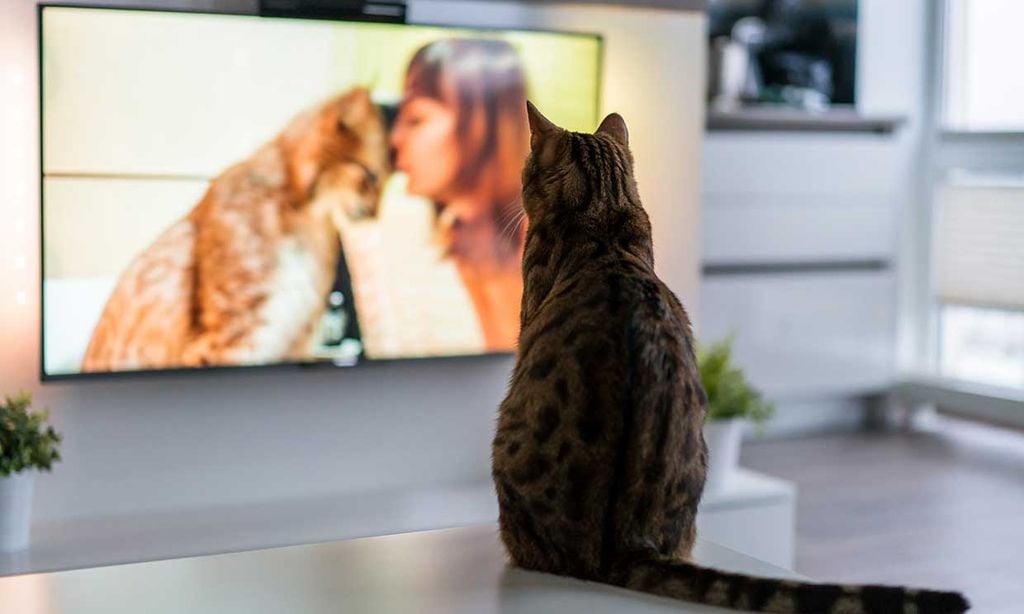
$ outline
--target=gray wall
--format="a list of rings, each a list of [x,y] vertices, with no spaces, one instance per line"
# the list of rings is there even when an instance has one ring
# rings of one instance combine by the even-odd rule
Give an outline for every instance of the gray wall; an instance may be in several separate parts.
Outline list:
[[[0,122],[0,215],[6,240],[0,247],[0,390],[33,389],[41,403],[52,407],[54,423],[65,434],[64,461],[37,482],[36,521],[116,514],[130,514],[393,489],[421,488],[488,479],[490,432],[511,362],[506,357],[383,365],[354,370],[289,370],[39,385],[38,380],[38,215],[35,5],[31,0],[6,0],[0,4]],[[609,57],[606,101],[634,117],[658,119],[658,132],[638,120],[638,160],[672,160],[672,174],[646,163],[649,174],[641,186],[656,222],[662,273],[687,302],[697,302],[697,182],[702,114],[699,92],[703,77],[702,16],[643,10],[623,17],[619,9],[541,8],[494,2],[423,2],[410,3],[415,20],[592,29],[606,33]],[[251,2],[167,1],[161,5],[246,10]],[[676,99],[634,95],[638,88],[670,92]],[[659,71],[671,58],[678,58],[670,74]]]

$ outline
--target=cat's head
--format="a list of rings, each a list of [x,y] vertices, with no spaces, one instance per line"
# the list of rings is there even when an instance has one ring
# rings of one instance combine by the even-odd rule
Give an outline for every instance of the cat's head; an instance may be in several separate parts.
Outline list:
[[[364,88],[353,88],[344,94],[334,97],[294,119],[282,134],[279,141],[287,163],[292,191],[298,202],[308,202],[328,191],[335,193],[341,198],[340,204],[351,217],[361,217],[375,213],[381,185],[389,171],[388,152],[384,123],[381,111]]]
[[[549,121],[532,103],[527,103],[531,134],[531,152],[523,171],[523,205],[529,220],[530,229],[544,228],[546,235],[564,239],[582,237],[624,247],[631,246],[644,253],[650,252],[651,231],[650,221],[640,202],[634,176],[634,161],[629,146],[628,130],[624,119],[618,114],[610,114],[593,134],[570,132]]]

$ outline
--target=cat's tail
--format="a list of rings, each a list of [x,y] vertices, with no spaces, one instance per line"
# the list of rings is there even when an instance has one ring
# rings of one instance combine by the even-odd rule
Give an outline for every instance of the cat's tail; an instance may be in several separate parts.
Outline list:
[[[703,604],[755,612],[770,612],[780,614],[959,614],[968,610],[971,606],[961,593],[914,589],[894,586],[818,584],[758,577],[722,571],[682,562],[642,561],[632,564],[611,582],[630,589]]]

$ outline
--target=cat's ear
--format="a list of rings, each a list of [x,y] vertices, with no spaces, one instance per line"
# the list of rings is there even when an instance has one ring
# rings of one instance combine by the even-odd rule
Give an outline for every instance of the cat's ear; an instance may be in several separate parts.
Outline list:
[[[373,109],[373,103],[368,89],[358,86],[346,94],[340,101],[340,111],[337,118],[337,128],[340,133],[347,134],[355,133],[360,125],[365,121],[368,110]]]
[[[595,134],[605,134],[611,136],[625,146],[629,145],[629,138],[628,129],[622,116],[617,113],[612,113],[604,119],[598,128]]]
[[[531,147],[535,147],[538,142],[544,137],[558,130],[557,126],[545,117],[536,107],[532,102],[527,101],[527,111],[531,133]]]

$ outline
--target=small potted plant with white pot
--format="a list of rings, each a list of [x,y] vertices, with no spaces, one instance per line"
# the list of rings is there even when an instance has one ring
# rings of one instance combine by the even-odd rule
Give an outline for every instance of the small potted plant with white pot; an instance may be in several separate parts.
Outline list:
[[[774,407],[763,400],[760,393],[748,383],[743,373],[732,361],[732,350],[733,336],[724,340],[698,349],[698,367],[708,402],[704,436],[708,446],[709,464],[705,488],[706,493],[717,493],[725,489],[735,473],[739,462],[740,450],[745,422],[751,422],[760,430],[774,412]]]
[[[48,412],[32,410],[32,399],[30,393],[22,393],[12,397],[8,396],[0,406],[0,552],[9,552],[24,549],[29,542],[34,474],[39,471],[50,471],[53,463],[60,460],[58,447],[62,437],[48,424]]]

